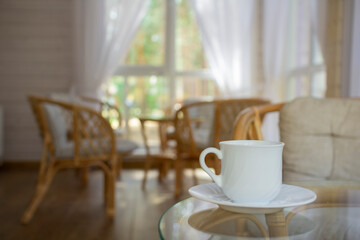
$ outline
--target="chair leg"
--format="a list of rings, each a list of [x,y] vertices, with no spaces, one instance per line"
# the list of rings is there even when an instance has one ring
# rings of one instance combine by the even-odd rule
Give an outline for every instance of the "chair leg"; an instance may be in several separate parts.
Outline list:
[[[279,211],[279,212],[269,214],[265,214],[266,223],[268,227],[270,237],[281,237],[288,236],[288,230],[286,225],[286,221],[284,216],[284,212],[283,211]]]
[[[181,160],[182,159],[176,159],[175,162],[175,189],[174,193],[176,199],[177,198],[180,196],[182,190],[182,186],[183,164]]]
[[[220,174],[221,170],[221,162],[218,158],[214,158],[214,162],[215,174],[218,174],[216,175]]]
[[[84,186],[87,186],[88,185],[89,177],[89,167],[86,167],[82,169],[82,181]]]
[[[170,165],[169,161],[165,160],[162,164],[162,179],[167,177],[168,171],[170,167],[169,165]]]
[[[81,169],[79,168],[75,168],[74,171],[76,177],[79,178],[80,178],[81,174]]]
[[[123,157],[120,153],[117,158],[116,165],[115,170],[116,168],[116,178],[121,178],[122,164],[122,159]]]
[[[194,162],[192,162],[192,166],[193,178],[194,185],[198,185],[198,180],[196,176],[196,163]]]
[[[110,174],[110,175],[107,182],[108,188],[107,200],[106,207],[106,212],[108,216],[109,217],[113,218],[115,214],[115,176],[112,174]]]
[[[32,218],[39,205],[44,197],[52,181],[55,174],[55,171],[53,165],[50,165],[43,175],[42,177],[41,175],[37,184],[35,193],[30,203],[30,204],[23,215],[21,221],[23,224],[27,224]]]
[[[106,210],[107,216],[113,218],[115,215],[115,187],[116,177],[116,173],[115,171],[111,171],[107,172],[105,170],[105,187],[104,185],[105,192],[106,206]]]
[[[162,182],[163,176],[164,178],[164,172],[163,174],[164,168],[163,170],[164,166],[163,167],[164,163],[162,161],[158,161],[158,181],[159,183]]]
[[[152,164],[152,160],[150,156],[147,156],[146,159],[144,169],[144,176],[142,182],[142,188],[144,189],[146,185],[147,178],[148,172]]]
[[[104,199],[105,207],[107,207],[109,196],[109,178],[108,174],[104,169],[104,189],[103,187],[104,195]]]
[[[104,183],[106,206],[106,210],[107,216],[113,218],[115,215],[115,205],[116,191],[116,187],[117,167],[117,163],[119,163],[119,157],[113,157],[110,161],[110,162],[107,168],[104,168],[105,179]]]

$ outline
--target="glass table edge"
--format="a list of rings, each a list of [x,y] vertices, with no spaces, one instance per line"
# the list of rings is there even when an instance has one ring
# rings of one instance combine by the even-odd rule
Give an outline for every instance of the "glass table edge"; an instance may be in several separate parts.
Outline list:
[[[161,232],[160,225],[163,218],[166,213],[171,209],[180,203],[193,197],[188,197],[186,198],[185,198],[176,202],[176,203],[169,207],[164,211],[160,217],[159,221],[158,222],[158,233],[160,237],[161,240],[165,240],[165,239]]]

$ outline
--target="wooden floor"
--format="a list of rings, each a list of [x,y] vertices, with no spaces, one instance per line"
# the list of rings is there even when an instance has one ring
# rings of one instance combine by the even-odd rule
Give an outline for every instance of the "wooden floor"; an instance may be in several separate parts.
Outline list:
[[[81,179],[75,174],[74,170],[66,170],[58,173],[48,192],[31,222],[27,225],[21,225],[20,219],[31,198],[34,191],[38,170],[30,168],[24,169],[0,169],[0,239],[38,239],[59,239],[63,240],[72,239],[127,239],[132,240],[159,239],[157,227],[159,219],[162,213],[176,202],[172,194],[174,178],[172,171],[165,183],[157,183],[157,172],[151,170],[146,190],[141,190],[141,180],[144,173],[140,170],[124,170],[121,179],[116,182],[116,216],[112,221],[106,217],[103,198],[103,175],[101,171],[93,169],[90,174],[88,186],[82,185]],[[191,171],[185,173],[185,190],[180,200],[189,196],[186,190],[193,184]],[[196,172],[199,177],[199,183],[205,183],[211,181],[200,169]]]

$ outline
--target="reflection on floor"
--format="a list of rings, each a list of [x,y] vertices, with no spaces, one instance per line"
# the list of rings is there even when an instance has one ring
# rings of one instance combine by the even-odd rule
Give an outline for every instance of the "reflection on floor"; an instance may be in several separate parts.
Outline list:
[[[91,170],[88,186],[83,186],[80,178],[75,174],[74,170],[65,170],[58,174],[30,224],[21,226],[20,219],[34,191],[38,170],[34,169],[0,169],[0,239],[125,239],[133,240],[142,239],[158,239],[157,223],[162,213],[176,202],[173,196],[174,175],[171,170],[167,180],[162,183],[157,183],[157,171],[151,171],[148,180],[146,190],[141,190],[141,180],[144,173],[140,170],[123,170],[122,178],[117,181],[116,188],[116,217],[112,221],[106,217],[103,198],[103,174],[97,170]],[[197,169],[196,174],[199,180],[199,184],[210,182],[209,178],[201,169]],[[192,176],[192,171],[188,170],[185,174],[185,189],[187,189],[193,185]],[[186,198],[190,195],[185,191],[179,200]]]

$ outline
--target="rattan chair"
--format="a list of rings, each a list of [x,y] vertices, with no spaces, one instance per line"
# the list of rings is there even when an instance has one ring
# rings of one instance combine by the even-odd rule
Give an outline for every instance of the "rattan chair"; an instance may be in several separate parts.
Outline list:
[[[104,196],[106,203],[106,211],[108,216],[112,217],[114,214],[115,198],[114,200],[116,167],[119,155],[130,153],[133,149],[133,144],[125,140],[117,140],[109,122],[96,111],[86,107],[57,101],[47,98],[33,96],[29,96],[28,98],[36,120],[43,143],[43,153],[40,165],[40,169],[35,194],[29,206],[26,210],[22,218],[22,223],[28,223],[32,218],[36,210],[48,189],[57,171],[66,168],[87,168],[90,166],[96,166],[103,170],[105,175]]]
[[[233,99],[206,101],[202,101],[183,105],[176,113],[175,118],[175,122],[177,145],[177,155],[175,163],[176,176],[175,191],[175,196],[178,197],[182,191],[182,180],[183,170],[186,164],[190,165],[194,168],[199,166],[199,157],[202,150],[208,147],[218,147],[220,141],[228,140],[232,139],[232,129],[235,119],[239,112],[251,106],[269,104],[268,100],[253,98],[247,99]],[[213,166],[216,173],[220,173],[220,162],[213,156],[208,156],[209,164]]]
[[[55,93],[50,93],[50,98],[57,101],[70,104],[74,104],[84,106],[92,109],[97,112],[103,117],[109,121],[112,127],[116,137],[117,141],[124,141],[125,129],[122,123],[123,118],[120,110],[117,106],[100,100],[96,98],[81,96],[77,96],[66,93]],[[121,173],[123,162],[123,154],[118,154],[117,171],[117,177],[119,177]],[[126,144],[124,145],[125,147],[122,152],[126,152],[125,149],[134,149],[138,146],[133,142],[125,140]],[[85,180],[86,182],[87,171],[84,171]],[[119,124],[112,124],[116,122]]]
[[[172,126],[174,121],[173,117],[154,118],[144,117],[140,117],[139,120],[141,124],[141,131],[146,152],[146,157],[144,167],[144,175],[142,183],[142,188],[145,188],[147,179],[148,173],[151,167],[157,164],[159,169],[158,180],[161,181],[165,178],[170,167],[176,158],[176,147],[168,141],[172,140],[168,138],[167,131],[168,126]],[[158,146],[150,146],[146,126],[150,122],[154,122],[158,124],[160,145]]]
[[[163,111],[164,115],[160,117],[144,116],[140,116],[139,119],[141,126],[141,131],[144,145],[146,153],[146,157],[144,165],[144,175],[142,183],[142,188],[145,189],[149,169],[155,165],[158,165],[159,172],[158,177],[160,183],[166,176],[168,171],[176,158],[176,139],[174,121],[174,116],[176,112],[183,104],[183,102],[177,102],[169,104]],[[158,139],[160,143],[159,146],[150,146],[149,141],[148,131],[147,131],[149,123],[153,123],[157,124],[158,130]]]

